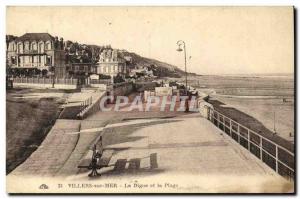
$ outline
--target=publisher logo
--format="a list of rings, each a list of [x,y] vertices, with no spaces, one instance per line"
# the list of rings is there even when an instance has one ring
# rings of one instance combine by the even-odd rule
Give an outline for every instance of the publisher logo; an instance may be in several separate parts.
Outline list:
[[[41,184],[39,187],[39,189],[49,189],[49,187],[45,184]]]

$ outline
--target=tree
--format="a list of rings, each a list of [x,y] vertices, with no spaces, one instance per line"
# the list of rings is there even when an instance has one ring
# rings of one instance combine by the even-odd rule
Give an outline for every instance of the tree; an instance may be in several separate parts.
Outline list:
[[[41,72],[43,77],[47,75],[48,71],[49,70],[43,69]]]
[[[41,70],[40,69],[36,69],[35,72],[35,74],[39,76],[41,74]]]
[[[116,77],[114,77],[114,83],[120,83],[125,81],[121,75],[119,74],[118,73]]]
[[[112,78],[108,75],[100,74],[99,77],[99,79],[109,79]]]

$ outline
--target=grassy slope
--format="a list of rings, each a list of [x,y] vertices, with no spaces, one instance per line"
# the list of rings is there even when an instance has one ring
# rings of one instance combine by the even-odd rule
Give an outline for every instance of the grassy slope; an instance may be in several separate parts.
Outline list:
[[[54,123],[59,113],[58,109],[59,105],[53,98],[31,99],[14,99],[7,93],[6,110],[6,129],[7,148],[6,159],[7,173],[11,172],[15,168],[25,160],[38,147]]]

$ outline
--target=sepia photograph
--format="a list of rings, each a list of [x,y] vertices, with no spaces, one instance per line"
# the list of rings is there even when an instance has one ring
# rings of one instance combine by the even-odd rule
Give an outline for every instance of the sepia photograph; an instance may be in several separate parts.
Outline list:
[[[6,6],[6,41],[5,46],[6,68],[6,192],[10,194],[220,194],[295,194],[296,168],[295,81],[295,8],[291,6],[13,6]]]

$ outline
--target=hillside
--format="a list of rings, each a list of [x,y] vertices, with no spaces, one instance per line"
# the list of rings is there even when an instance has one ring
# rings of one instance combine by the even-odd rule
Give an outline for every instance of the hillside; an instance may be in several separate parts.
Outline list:
[[[184,71],[180,69],[176,66],[163,62],[153,59],[143,57],[135,53],[126,51],[127,50],[122,50],[123,55],[132,57],[132,66],[137,68],[150,67],[154,71],[154,75],[156,76],[163,77],[181,77],[184,75]]]

